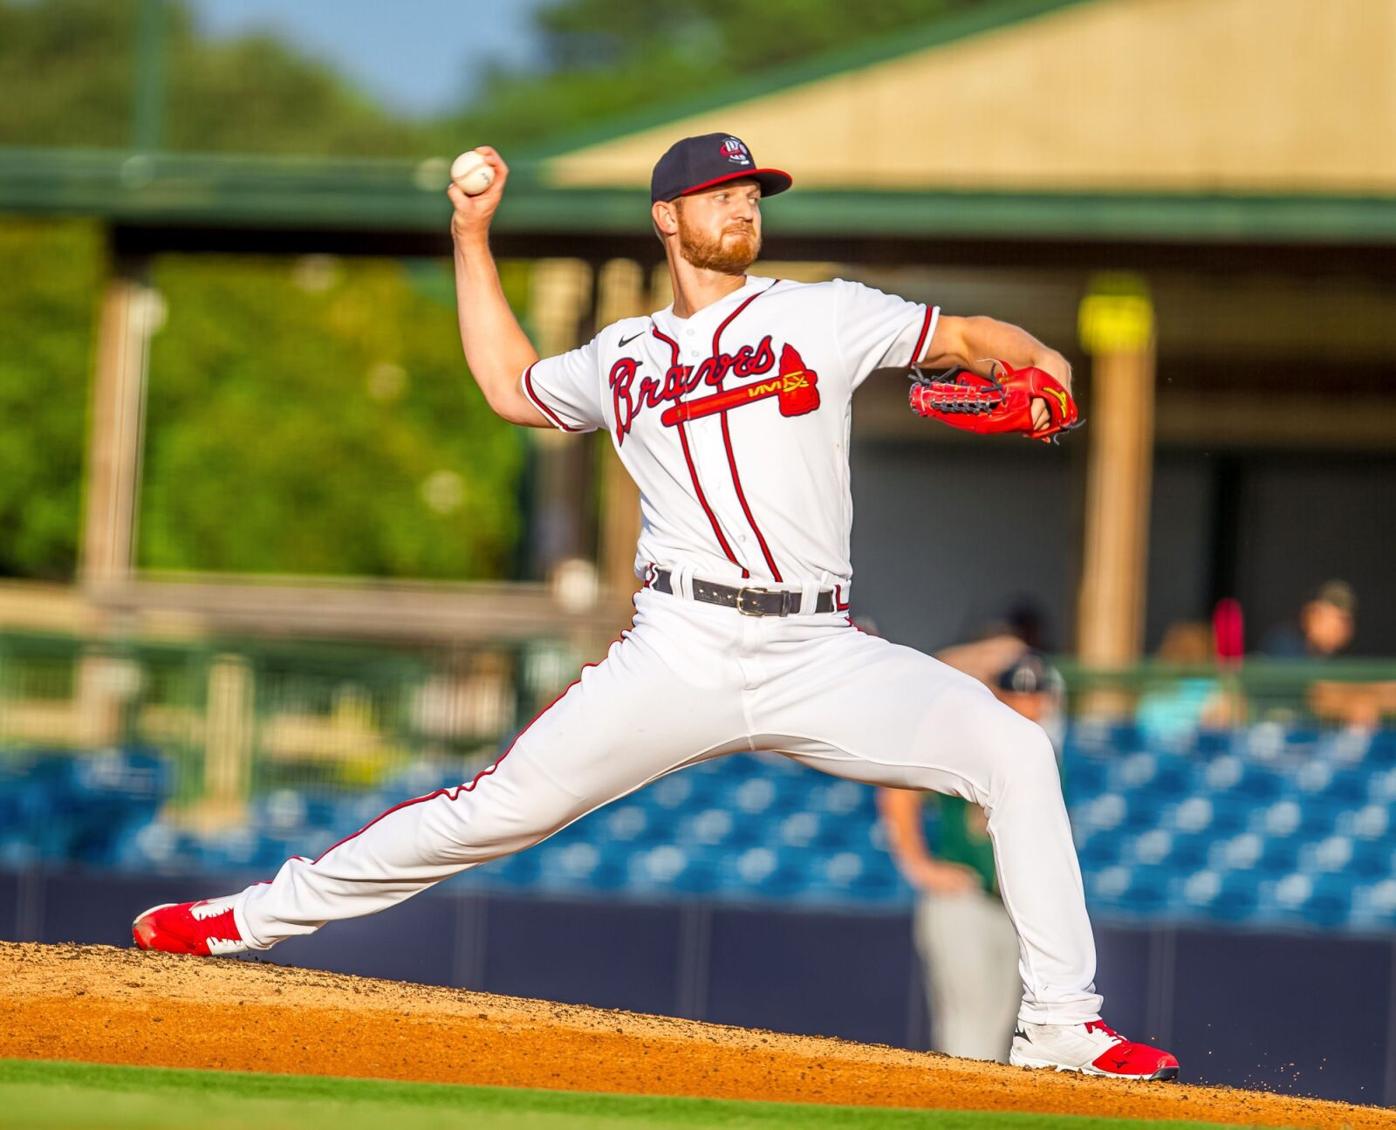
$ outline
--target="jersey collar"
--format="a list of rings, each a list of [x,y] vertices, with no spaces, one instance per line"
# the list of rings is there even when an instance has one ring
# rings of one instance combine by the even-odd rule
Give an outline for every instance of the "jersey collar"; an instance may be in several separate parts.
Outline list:
[[[652,316],[656,319],[663,319],[663,323],[680,330],[690,327],[696,327],[711,323],[723,316],[735,305],[756,291],[762,290],[773,284],[774,280],[768,277],[748,275],[743,286],[685,319],[677,317],[673,312],[673,302]]]

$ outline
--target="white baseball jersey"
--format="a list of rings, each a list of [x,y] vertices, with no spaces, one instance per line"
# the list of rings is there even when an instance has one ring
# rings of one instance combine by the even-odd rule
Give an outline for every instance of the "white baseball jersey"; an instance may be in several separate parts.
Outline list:
[[[313,859],[291,858],[270,883],[251,886],[233,900],[234,917],[242,942],[260,949],[334,921],[385,909],[461,871],[535,844],[602,805],[690,764],[738,752],[770,750],[827,773],[870,784],[951,792],[986,807],[1005,907],[1019,932],[1024,1022],[1078,1024],[1098,1017],[1093,941],[1054,754],[1043,731],[996,700],[981,684],[923,654],[858,631],[838,608],[821,612],[808,596],[822,586],[848,591],[851,512],[848,454],[851,394],[875,368],[905,366],[923,355],[935,331],[938,311],[842,280],[813,286],[751,277],[741,289],[684,320],[667,310],[610,325],[582,348],[534,364],[521,379],[528,397],[557,427],[574,432],[604,428],[642,491],[643,523],[636,568],[669,567],[672,588],[647,587],[636,594],[634,622],[607,654],[523,731],[500,759],[468,782],[405,802]],[[800,614],[758,617],[690,598],[692,578],[801,589]]]
[[[848,456],[852,393],[878,367],[905,367],[921,358],[934,333],[939,310],[842,279],[813,285],[750,276],[743,287],[685,320],[668,309],[610,324],[581,348],[536,363],[522,377],[524,392],[548,419],[565,431],[607,430],[622,462],[641,488],[642,522],[635,569],[688,562],[698,576],[718,581],[807,582],[849,592],[852,508]]]

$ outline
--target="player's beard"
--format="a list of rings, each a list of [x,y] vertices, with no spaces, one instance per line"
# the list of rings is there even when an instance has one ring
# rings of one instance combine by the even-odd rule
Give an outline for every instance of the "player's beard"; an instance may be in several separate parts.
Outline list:
[[[742,275],[755,260],[760,252],[761,242],[753,226],[743,225],[728,228],[716,238],[708,237],[685,224],[680,215],[679,226],[680,252],[683,258],[695,267],[731,275]]]

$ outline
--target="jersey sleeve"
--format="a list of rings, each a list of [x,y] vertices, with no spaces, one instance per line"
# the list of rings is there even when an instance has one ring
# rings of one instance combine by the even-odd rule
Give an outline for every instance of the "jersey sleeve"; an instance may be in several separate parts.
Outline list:
[[[875,370],[887,367],[907,367],[921,359],[934,333],[940,307],[911,302],[860,283],[835,279],[836,324],[840,347],[855,389]]]
[[[607,426],[603,417],[597,343],[594,338],[584,346],[534,363],[522,373],[521,384],[525,396],[555,427],[568,432],[589,432]]]

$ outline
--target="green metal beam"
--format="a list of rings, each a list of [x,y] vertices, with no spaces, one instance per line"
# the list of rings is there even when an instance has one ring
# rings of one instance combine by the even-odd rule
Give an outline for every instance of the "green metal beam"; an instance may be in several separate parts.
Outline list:
[[[162,136],[165,99],[165,33],[166,21],[165,0],[141,0],[137,16],[137,49],[134,56],[135,78],[132,129],[132,145],[138,151],[151,152],[159,148]]]
[[[84,215],[113,223],[310,230],[352,229],[407,233],[444,231],[450,212],[443,192],[449,166],[445,158],[401,161],[0,148],[0,214]],[[1229,244],[1396,247],[1396,197],[1068,193],[825,191],[804,189],[770,202],[767,229],[784,237],[834,239],[941,238],[995,241],[1077,240],[1086,243],[1123,240],[1182,245]],[[649,233],[648,196],[643,190],[558,188],[546,183],[546,165],[525,162],[512,166],[508,196],[495,222],[499,232],[639,235]]]

